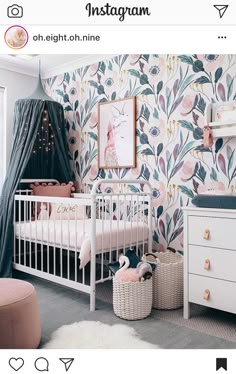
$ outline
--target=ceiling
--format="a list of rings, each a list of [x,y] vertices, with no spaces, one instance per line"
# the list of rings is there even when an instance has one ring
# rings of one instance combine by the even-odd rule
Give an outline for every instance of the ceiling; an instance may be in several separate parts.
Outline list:
[[[12,55],[0,55],[0,68],[17,72],[33,76],[38,76],[39,66],[39,59],[41,62],[41,74],[43,78],[47,78],[56,75],[84,66],[94,63],[105,58],[111,57],[111,55],[99,55],[77,54],[69,54],[57,55],[31,55],[33,57],[29,60],[23,60],[18,57],[20,56]],[[30,58],[30,54],[25,56]]]

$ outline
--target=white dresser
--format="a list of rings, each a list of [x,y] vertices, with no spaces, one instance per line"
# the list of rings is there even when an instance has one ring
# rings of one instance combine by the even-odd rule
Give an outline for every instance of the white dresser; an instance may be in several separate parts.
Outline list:
[[[236,313],[236,210],[230,210],[199,208],[184,208],[184,308],[184,319],[190,318],[190,303],[195,303],[230,312]]]

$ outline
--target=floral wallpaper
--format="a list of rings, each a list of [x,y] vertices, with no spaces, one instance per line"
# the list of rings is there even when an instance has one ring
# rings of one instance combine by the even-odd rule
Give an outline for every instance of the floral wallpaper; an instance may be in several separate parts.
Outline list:
[[[216,139],[212,147],[204,148],[202,138],[205,123],[204,114],[209,103],[231,101],[236,99],[236,55],[144,55],[122,55],[45,80],[45,86],[47,93],[63,104],[66,113],[69,148],[74,177],[82,191],[89,191],[90,187],[97,178],[135,178],[150,180],[153,190],[154,249],[163,250],[170,246],[182,251],[183,239],[183,216],[181,207],[191,204],[191,199],[197,194],[213,188],[222,190],[235,189],[236,181],[236,156],[235,152],[236,140],[232,138]],[[97,170],[97,143],[98,103],[133,96],[137,97],[136,139],[137,167],[130,169]]]

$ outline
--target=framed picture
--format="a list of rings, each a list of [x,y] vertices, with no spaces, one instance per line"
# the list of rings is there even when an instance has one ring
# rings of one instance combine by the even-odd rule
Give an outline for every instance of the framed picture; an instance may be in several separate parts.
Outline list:
[[[136,146],[135,142],[136,136],[136,117],[135,110],[136,106],[135,97],[117,100],[109,102],[99,103],[98,110],[98,167],[106,169],[119,168],[131,168],[136,166]]]

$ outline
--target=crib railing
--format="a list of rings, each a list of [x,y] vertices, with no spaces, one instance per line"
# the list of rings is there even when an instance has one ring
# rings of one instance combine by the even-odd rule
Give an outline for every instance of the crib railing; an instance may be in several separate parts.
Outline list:
[[[146,250],[151,251],[152,245],[152,224],[151,187],[148,182],[142,180],[142,188],[136,189],[132,192],[129,185],[140,184],[140,181],[112,181],[102,180],[94,184],[91,194],[74,194],[74,198],[68,198],[37,196],[33,196],[21,190],[15,195],[14,216],[14,231],[15,237],[13,257],[13,265],[17,269],[90,294],[90,309],[95,310],[95,285],[111,278],[111,275],[106,265],[110,262],[117,261],[120,253],[131,247],[141,256]],[[121,184],[121,189],[114,193],[101,192],[102,183]],[[90,261],[80,268],[83,261],[83,256],[88,257]],[[60,209],[55,213],[55,207]]]

